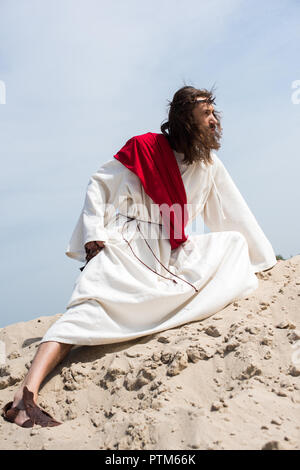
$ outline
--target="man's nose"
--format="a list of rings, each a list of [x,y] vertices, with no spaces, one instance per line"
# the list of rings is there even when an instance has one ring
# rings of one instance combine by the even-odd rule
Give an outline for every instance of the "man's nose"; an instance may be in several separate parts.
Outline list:
[[[211,124],[215,124],[216,125],[218,121],[217,120],[215,116],[211,116],[210,122]]]

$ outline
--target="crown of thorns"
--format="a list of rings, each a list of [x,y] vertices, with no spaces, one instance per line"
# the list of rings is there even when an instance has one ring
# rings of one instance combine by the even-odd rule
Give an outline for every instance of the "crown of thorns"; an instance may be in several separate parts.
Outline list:
[[[208,98],[201,97],[197,97],[193,99],[186,101],[181,101],[183,102],[178,101],[174,103],[175,102],[169,102],[169,104],[172,108],[173,107],[177,105],[182,106],[188,104],[194,104],[198,102],[201,102],[209,104],[209,105],[214,104],[215,104],[215,97],[206,97]]]

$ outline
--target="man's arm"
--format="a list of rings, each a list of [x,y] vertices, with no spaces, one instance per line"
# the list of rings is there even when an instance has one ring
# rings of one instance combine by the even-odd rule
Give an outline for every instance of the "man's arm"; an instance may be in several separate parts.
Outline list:
[[[123,187],[123,183],[126,179],[129,170],[123,165],[115,159],[113,159],[104,164],[90,179],[87,189],[84,205],[74,230],[66,251],[67,256],[82,262],[89,260],[98,253],[103,247],[108,237],[106,226],[114,216],[119,203],[119,195]]]
[[[251,210],[232,179],[221,160],[214,154],[214,163],[211,168],[213,177],[215,182],[212,186],[204,208],[203,215],[205,225],[213,232],[228,231],[237,231],[243,234],[248,244],[250,259],[253,266],[254,272],[259,272],[273,267],[276,263],[276,259],[273,248],[257,221]]]

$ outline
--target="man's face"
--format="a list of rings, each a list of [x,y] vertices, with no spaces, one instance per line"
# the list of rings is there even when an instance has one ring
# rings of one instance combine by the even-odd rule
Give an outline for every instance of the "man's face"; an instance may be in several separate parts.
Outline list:
[[[193,110],[193,116],[195,120],[196,125],[203,129],[207,129],[207,131],[212,133],[213,134],[214,134],[217,126],[218,121],[217,120],[214,113],[214,105],[203,102],[199,102],[195,107]]]

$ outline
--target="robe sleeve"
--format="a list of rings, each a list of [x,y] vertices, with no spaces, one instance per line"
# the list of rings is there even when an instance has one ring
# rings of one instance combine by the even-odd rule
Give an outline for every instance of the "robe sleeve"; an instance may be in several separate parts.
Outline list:
[[[268,269],[274,266],[277,262],[274,251],[269,241],[262,230],[253,214],[232,179],[221,160],[213,153],[214,164],[210,166],[211,176],[211,187],[203,211],[203,217],[205,225],[212,231],[218,232],[223,231],[237,231],[243,234],[248,244],[250,261],[252,265],[254,273],[260,272]]]
[[[105,227],[115,215],[118,207],[118,201],[123,182],[126,177],[127,168],[114,158],[106,163],[95,173],[91,177],[88,184],[84,204],[69,243],[66,249],[66,255],[81,262],[85,262],[86,256],[84,245],[90,241],[108,241],[108,233]]]

